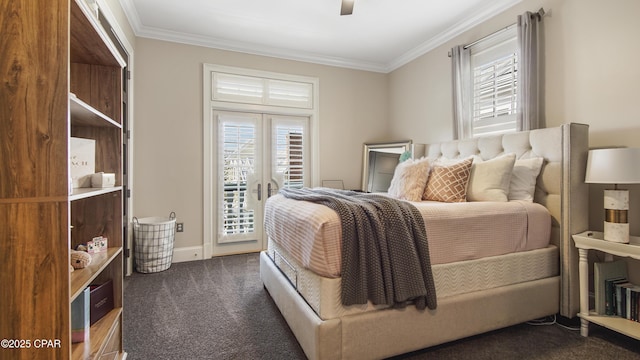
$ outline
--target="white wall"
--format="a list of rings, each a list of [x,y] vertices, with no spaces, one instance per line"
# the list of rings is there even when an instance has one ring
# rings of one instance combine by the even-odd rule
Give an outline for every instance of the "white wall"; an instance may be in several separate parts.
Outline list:
[[[521,3],[433,50],[390,74],[390,107],[393,135],[403,137],[420,129],[424,129],[416,140],[426,142],[449,140],[452,136],[451,67],[448,52],[453,45],[470,43],[503,27],[515,22],[516,16],[526,11],[536,11],[543,6],[548,12],[543,21],[543,34],[545,38],[545,51],[544,88],[547,126],[556,126],[570,121],[590,124],[592,146],[617,145],[640,145],[640,130],[638,112],[635,105],[640,94],[640,67],[636,65],[640,53],[640,42],[635,40],[635,34],[640,33],[640,23],[634,18],[640,9],[640,0],[555,0],[541,1],[526,0]]]
[[[319,78],[320,94],[320,179],[343,179],[346,188],[360,188],[362,148],[363,142],[384,140],[387,135],[388,113],[387,75],[244,54],[148,39],[138,38],[136,43],[135,104],[135,121],[133,131],[135,142],[135,162],[133,190],[136,216],[166,216],[174,210],[179,221],[184,223],[184,232],[176,234],[175,248],[203,245],[203,166],[202,63],[209,63],[315,77]]]
[[[445,141],[453,139],[450,59],[447,54],[451,47],[458,44],[467,44],[510,24],[515,22],[517,15],[527,11],[536,11],[542,7],[549,13],[543,21],[545,67],[544,71],[545,117],[548,128],[571,122],[590,124],[590,147],[621,146],[640,147],[640,65],[640,43],[636,38],[640,31],[640,23],[636,18],[640,10],[640,1],[634,0],[526,0],[391,73],[389,81],[391,131],[394,137],[412,137],[415,141],[424,143]],[[592,184],[590,227],[594,230],[602,230],[602,186]],[[630,213],[631,233],[640,235],[640,186],[630,186],[632,200]]]

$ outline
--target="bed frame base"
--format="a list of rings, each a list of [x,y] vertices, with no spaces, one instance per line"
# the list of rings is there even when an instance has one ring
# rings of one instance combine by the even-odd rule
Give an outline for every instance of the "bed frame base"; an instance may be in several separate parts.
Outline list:
[[[437,309],[421,311],[412,306],[399,310],[386,310],[366,312],[328,320],[320,319],[293,287],[289,281],[280,271],[266,253],[262,252],[260,256],[260,276],[265,286],[309,359],[375,359],[384,358],[417,350],[554,314],[559,312],[560,276],[439,299]]]

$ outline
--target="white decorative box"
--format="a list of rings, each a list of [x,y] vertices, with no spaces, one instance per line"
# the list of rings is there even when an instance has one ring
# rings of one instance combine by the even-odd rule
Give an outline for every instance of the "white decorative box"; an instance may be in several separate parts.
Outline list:
[[[97,236],[99,237],[94,237],[92,240],[87,242],[87,249],[86,251],[90,254],[94,254],[102,252],[107,251],[108,245],[108,240],[107,238],[102,236]]]
[[[99,188],[114,187],[115,185],[115,173],[108,173],[98,172],[100,173],[95,173],[91,175],[91,187],[95,188]]]
[[[70,173],[72,180],[72,187],[75,188],[91,187],[91,174],[95,173],[95,140],[75,137],[70,137]]]

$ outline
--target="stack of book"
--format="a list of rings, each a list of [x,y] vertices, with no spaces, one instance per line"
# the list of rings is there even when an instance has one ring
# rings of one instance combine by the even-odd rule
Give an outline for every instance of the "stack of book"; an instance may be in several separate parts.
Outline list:
[[[627,271],[626,262],[619,260],[619,261],[599,263],[594,263],[594,276],[595,310],[597,314],[601,315],[616,316],[639,322],[640,322],[640,285],[632,284],[627,278]]]

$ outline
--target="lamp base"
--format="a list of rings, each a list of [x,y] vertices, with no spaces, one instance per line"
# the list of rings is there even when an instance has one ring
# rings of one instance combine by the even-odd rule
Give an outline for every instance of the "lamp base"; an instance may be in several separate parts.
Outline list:
[[[604,239],[609,241],[621,243],[629,243],[629,225],[628,220],[629,198],[629,194],[628,190],[604,190],[604,197],[605,217],[604,226]]]
[[[629,243],[629,223],[612,223],[604,221],[604,240],[621,243]]]

